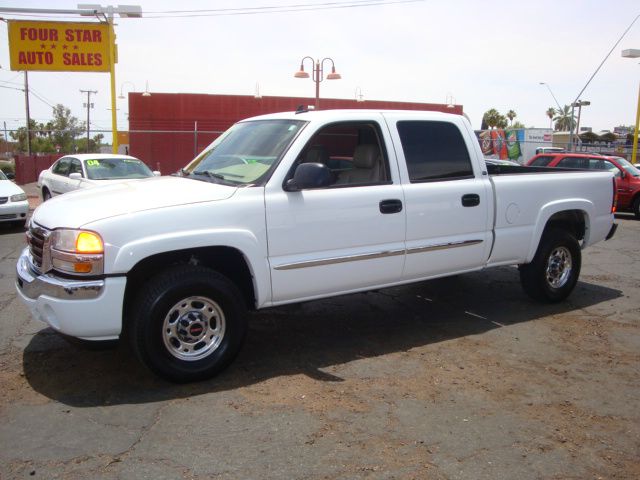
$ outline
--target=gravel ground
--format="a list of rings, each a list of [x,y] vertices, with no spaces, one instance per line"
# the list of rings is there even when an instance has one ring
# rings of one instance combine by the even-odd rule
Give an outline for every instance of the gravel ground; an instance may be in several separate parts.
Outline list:
[[[272,309],[253,314],[248,340],[236,362],[217,379],[180,387],[158,380],[137,364],[124,344],[110,350],[94,351],[70,343],[31,318],[14,293],[14,264],[24,243],[23,231],[0,227],[0,478],[129,479],[546,479],[640,479],[640,222],[621,214],[615,238],[584,251],[582,279],[570,299],[558,305],[540,305],[528,299],[520,290],[517,269],[508,267],[385,290]]]

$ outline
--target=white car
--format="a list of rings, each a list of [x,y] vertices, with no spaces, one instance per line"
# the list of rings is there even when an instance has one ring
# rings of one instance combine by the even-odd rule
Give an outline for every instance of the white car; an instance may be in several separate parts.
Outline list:
[[[41,190],[42,199],[45,201],[54,196],[78,189],[110,184],[126,180],[139,179],[152,177],[161,173],[151,171],[148,166],[138,159],[129,155],[106,154],[78,154],[61,157],[50,168],[41,172],[38,179],[37,185]]]
[[[7,176],[0,170],[0,222],[12,222],[16,224],[24,225],[29,210],[29,206],[26,194],[24,190],[7,178]]]

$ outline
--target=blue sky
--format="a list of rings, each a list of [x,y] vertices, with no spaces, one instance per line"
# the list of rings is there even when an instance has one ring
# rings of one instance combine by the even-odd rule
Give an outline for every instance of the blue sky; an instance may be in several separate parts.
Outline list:
[[[549,127],[546,109],[556,105],[548,90],[538,82],[547,82],[562,105],[572,102],[610,49],[640,11],[638,1],[545,1],[512,2],[457,0],[423,1],[372,6],[269,14],[175,18],[150,18],[117,20],[119,52],[117,91],[143,91],[147,81],[151,92],[171,92],[254,95],[258,83],[261,95],[314,96],[313,81],[293,78],[303,56],[331,57],[343,79],[321,83],[321,97],[353,98],[359,88],[366,99],[445,103],[449,95],[463,105],[475,128],[479,128],[483,112],[492,107],[503,113],[513,108],[526,126]],[[581,124],[599,130],[634,123],[640,77],[640,59],[621,58],[622,49],[640,48],[640,20],[637,21],[581,97],[592,105],[583,109]],[[29,78],[31,88],[46,101],[31,97],[31,116],[39,121],[51,119],[51,107],[46,103],[67,105],[80,120],[86,117],[80,90],[97,90],[91,128],[110,128],[109,75],[105,74],[31,72]],[[185,1],[128,1],[142,6],[145,12],[328,3],[321,0]],[[9,129],[24,125],[24,95],[19,91],[0,87],[0,126],[4,120]],[[0,85],[21,88],[23,74],[10,71],[6,23],[0,22]],[[0,1],[2,7],[43,8],[77,8],[76,1]],[[118,100],[118,128],[126,128],[127,101]],[[19,17],[0,13],[5,19]]]

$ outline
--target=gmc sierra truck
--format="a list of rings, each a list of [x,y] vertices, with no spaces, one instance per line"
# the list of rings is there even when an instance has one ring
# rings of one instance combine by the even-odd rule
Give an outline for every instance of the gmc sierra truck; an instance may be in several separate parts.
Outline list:
[[[581,172],[527,167],[487,165],[470,124],[461,116],[430,112],[350,110],[330,110],[265,115],[240,121],[229,129],[177,174],[68,193],[42,204],[32,215],[27,234],[28,245],[17,262],[17,290],[34,316],[65,335],[97,341],[127,337],[140,360],[155,373],[174,382],[208,379],[229,364],[240,349],[247,327],[247,309],[257,309],[415,282],[502,265],[518,265],[523,290],[534,299],[556,303],[567,297],[575,287],[581,269],[581,250],[614,234],[615,184],[611,172]]]

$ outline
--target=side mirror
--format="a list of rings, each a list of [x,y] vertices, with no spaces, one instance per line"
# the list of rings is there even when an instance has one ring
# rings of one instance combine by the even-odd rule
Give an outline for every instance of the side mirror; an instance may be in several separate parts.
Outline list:
[[[332,174],[330,169],[324,165],[319,163],[304,163],[297,166],[293,178],[288,180],[285,184],[284,190],[290,192],[308,189],[314,189],[328,187],[332,182]]]
[[[78,173],[79,172],[74,172],[69,175],[69,178],[73,180],[81,180],[82,178],[82,174]]]
[[[154,176],[161,176],[161,172],[159,171],[154,171],[152,172]]]

